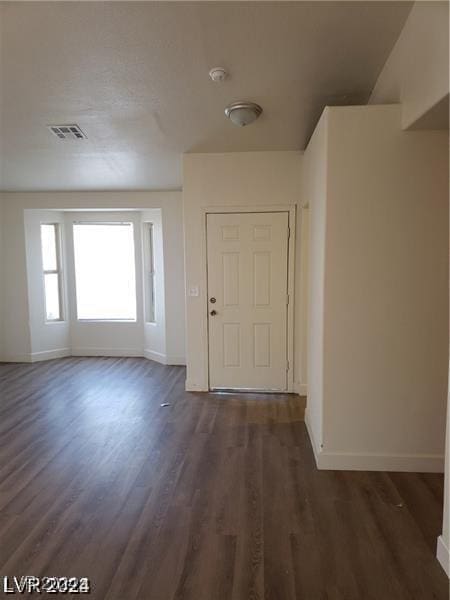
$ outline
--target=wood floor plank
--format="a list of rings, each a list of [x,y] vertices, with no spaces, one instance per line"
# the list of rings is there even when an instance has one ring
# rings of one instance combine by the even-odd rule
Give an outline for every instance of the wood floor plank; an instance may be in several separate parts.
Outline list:
[[[306,400],[294,395],[185,393],[183,367],[166,367],[140,358],[68,358],[33,364],[0,364],[0,575],[89,576],[93,600],[449,600],[448,580],[435,558],[435,545],[442,521],[443,477],[435,474],[340,472],[317,471],[303,419]]]

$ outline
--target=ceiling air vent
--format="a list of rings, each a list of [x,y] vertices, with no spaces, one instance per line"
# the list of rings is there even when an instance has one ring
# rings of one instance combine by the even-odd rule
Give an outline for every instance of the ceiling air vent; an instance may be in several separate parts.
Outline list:
[[[60,139],[86,139],[87,137],[83,132],[78,125],[74,124],[68,125],[49,125],[48,128],[53,134]]]

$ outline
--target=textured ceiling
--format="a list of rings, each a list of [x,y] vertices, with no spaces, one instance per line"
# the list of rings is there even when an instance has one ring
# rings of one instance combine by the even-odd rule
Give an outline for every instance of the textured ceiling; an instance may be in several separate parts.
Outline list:
[[[0,5],[0,188],[4,190],[52,190],[173,189],[181,186],[181,154],[185,152],[213,152],[303,149],[325,104],[365,103],[410,11],[411,2],[2,2]],[[264,115],[251,127],[240,129],[233,126],[222,114],[226,104],[245,98],[262,104]],[[64,141],[50,135],[47,124],[78,123],[89,139]],[[228,68],[231,77],[221,84],[213,84],[208,77],[209,68],[219,65]]]

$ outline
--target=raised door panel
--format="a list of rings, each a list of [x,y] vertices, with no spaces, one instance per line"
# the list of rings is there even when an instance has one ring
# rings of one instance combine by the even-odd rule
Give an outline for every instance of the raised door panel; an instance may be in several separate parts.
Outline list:
[[[215,389],[238,389],[286,391],[287,337],[287,312],[286,299],[287,289],[288,213],[232,213],[228,214],[208,214],[207,219],[208,312],[215,311],[208,319],[210,388]],[[209,301],[215,297],[215,304]]]

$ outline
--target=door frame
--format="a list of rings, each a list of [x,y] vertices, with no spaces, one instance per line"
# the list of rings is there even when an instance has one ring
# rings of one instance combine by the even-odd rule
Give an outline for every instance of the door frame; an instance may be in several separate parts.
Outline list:
[[[203,325],[201,329],[201,334],[204,338],[205,356],[205,373],[207,373],[207,384],[210,391],[209,338],[208,315],[208,281],[207,268],[208,264],[207,241],[207,214],[245,213],[282,212],[288,213],[288,224],[290,233],[288,241],[288,288],[289,302],[287,306],[287,359],[288,363],[287,376],[287,389],[285,393],[295,393],[294,384],[294,334],[295,278],[296,220],[297,205],[279,205],[247,206],[237,205],[235,206],[210,206],[201,208],[203,222],[201,243],[203,256],[202,265],[202,274],[205,287],[202,300],[203,310]]]

